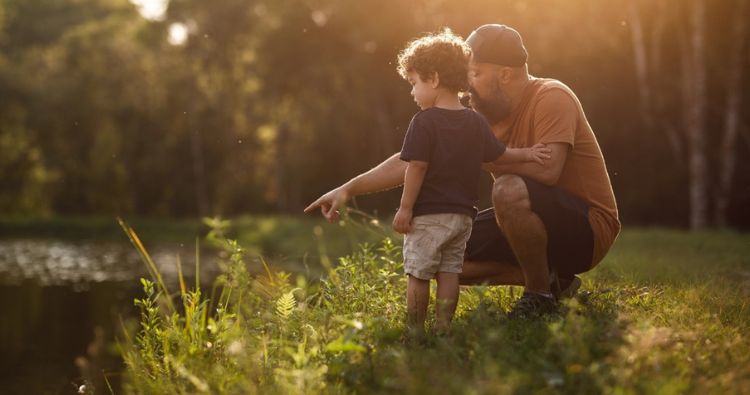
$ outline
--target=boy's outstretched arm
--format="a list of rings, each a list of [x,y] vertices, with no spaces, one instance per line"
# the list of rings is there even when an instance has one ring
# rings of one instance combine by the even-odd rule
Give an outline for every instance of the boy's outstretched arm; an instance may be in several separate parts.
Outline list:
[[[403,192],[400,206],[393,221],[394,230],[400,233],[405,234],[411,231],[411,222],[413,214],[413,206],[419,194],[428,166],[428,162],[413,160],[408,163],[405,175]]]
[[[350,198],[355,196],[394,188],[400,185],[404,182],[404,175],[407,163],[399,159],[400,153],[396,153],[372,169],[353,178],[346,183],[330,191],[323,195],[303,210],[306,214],[319,207],[323,216],[330,222],[335,221],[338,217],[338,208],[345,204]]]
[[[498,163],[498,161],[483,164],[483,169],[490,172],[496,177],[505,174],[514,174],[519,176],[526,177],[547,185],[552,185],[556,184],[564,166],[569,151],[571,146],[566,143],[550,143],[545,146],[551,151],[547,154],[551,157],[545,160],[543,166],[536,162],[510,163]],[[499,159],[502,159],[508,153],[504,153]]]

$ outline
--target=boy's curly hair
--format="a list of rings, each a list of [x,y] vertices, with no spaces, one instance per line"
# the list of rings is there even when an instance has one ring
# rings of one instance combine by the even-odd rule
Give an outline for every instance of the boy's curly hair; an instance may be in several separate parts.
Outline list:
[[[456,35],[447,27],[438,32],[429,34],[412,41],[399,53],[397,70],[405,80],[409,72],[416,71],[424,82],[432,78],[436,72],[439,77],[440,86],[458,92],[468,90],[468,64],[471,53],[470,48],[460,36]]]

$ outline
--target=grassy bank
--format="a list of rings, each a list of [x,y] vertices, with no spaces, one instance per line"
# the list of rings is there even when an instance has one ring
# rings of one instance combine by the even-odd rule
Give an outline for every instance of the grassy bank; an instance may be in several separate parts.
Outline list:
[[[542,320],[507,320],[506,313],[521,291],[517,287],[474,287],[463,289],[452,334],[407,340],[403,326],[405,286],[398,243],[387,239],[340,260],[322,279],[271,271],[259,276],[249,276],[247,258],[240,244],[217,238],[226,250],[226,271],[214,290],[196,290],[184,283],[179,290],[166,290],[157,283],[144,282],[146,296],[137,302],[143,310],[138,329],[123,342],[128,393],[450,393],[492,394],[501,393],[659,393],[746,393],[750,387],[750,312],[747,303],[750,285],[750,235],[727,233],[690,234],[678,231],[641,229],[625,231],[605,261],[583,277],[585,292],[567,303],[561,316]],[[173,291],[173,299],[163,296]]]

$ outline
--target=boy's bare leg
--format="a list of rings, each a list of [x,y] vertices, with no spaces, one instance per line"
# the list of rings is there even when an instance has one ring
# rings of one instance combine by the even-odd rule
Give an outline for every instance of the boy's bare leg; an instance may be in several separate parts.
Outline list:
[[[408,274],[407,293],[407,315],[409,328],[421,332],[424,330],[424,326],[429,300],[429,280],[423,280]]]
[[[436,274],[437,284],[436,311],[436,329],[444,331],[449,328],[456,309],[459,293],[459,277],[458,273],[439,272]]]

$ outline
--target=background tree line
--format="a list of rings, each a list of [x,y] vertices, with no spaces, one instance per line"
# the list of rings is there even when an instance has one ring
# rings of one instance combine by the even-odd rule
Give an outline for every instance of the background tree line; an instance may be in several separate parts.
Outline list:
[[[159,216],[231,215],[249,212],[299,213],[304,205],[323,192],[397,151],[415,107],[394,66],[397,51],[411,38],[447,25],[463,37],[483,23],[503,23],[516,27],[525,38],[531,74],[560,79],[577,92],[605,154],[624,223],[690,226],[696,229],[714,225],[747,228],[750,224],[750,164],[743,159],[750,154],[749,101],[748,0],[611,0],[528,0],[420,1],[376,0],[171,0],[165,13],[145,18],[129,0],[0,0],[0,213],[6,215],[113,214]],[[397,203],[398,191],[358,200],[365,209],[391,214]]]

